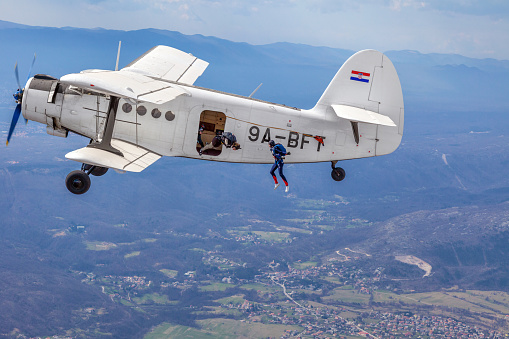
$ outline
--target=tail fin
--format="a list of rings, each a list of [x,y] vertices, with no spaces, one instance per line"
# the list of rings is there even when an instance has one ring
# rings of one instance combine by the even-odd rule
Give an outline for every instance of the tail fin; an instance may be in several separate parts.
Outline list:
[[[403,96],[398,75],[392,63],[386,55],[374,50],[364,50],[355,54],[347,60],[337,73],[321,97],[313,110],[332,112],[340,118],[349,120],[355,123],[365,123],[377,125],[376,138],[376,155],[388,154],[395,150],[400,144],[403,132],[404,114]]]

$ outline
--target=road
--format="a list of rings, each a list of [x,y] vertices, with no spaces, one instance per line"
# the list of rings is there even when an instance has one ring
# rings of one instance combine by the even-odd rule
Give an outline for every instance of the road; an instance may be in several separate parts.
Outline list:
[[[303,306],[294,300],[287,292],[284,283],[280,283],[274,280],[274,276],[269,277],[271,278],[272,282],[282,287],[283,291],[287,298],[300,307],[305,309],[309,309],[307,307]],[[368,334],[366,335],[372,338],[379,339],[381,338],[375,336],[371,334],[354,323],[354,322],[346,320],[346,319],[340,316],[337,317],[349,325],[352,326],[361,332]]]

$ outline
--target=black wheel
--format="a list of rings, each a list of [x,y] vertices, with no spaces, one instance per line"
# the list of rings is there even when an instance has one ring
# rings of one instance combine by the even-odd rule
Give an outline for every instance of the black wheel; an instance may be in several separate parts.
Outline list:
[[[95,176],[101,176],[107,173],[108,169],[109,168],[104,167],[94,166],[94,169],[89,173]],[[87,164],[83,164],[82,169],[83,171],[88,172],[92,166],[92,165]]]
[[[101,176],[107,173],[108,169],[107,167],[101,167],[97,166],[92,170],[91,174],[95,176]]]
[[[345,177],[346,175],[345,170],[339,167],[338,168],[334,168],[331,173],[332,178],[336,181],[342,181]]]
[[[91,185],[91,181],[88,175],[84,172],[80,170],[76,170],[71,172],[70,172],[66,178],[66,186],[69,191],[74,194],[83,194],[87,192]]]

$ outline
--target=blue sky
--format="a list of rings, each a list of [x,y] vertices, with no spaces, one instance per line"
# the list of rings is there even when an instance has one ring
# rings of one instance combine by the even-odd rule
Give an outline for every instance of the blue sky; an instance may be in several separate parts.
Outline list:
[[[4,1],[0,5],[0,20],[10,21],[32,25],[61,27],[66,26],[90,28],[100,27],[111,29],[132,30],[146,28],[155,28],[179,31],[185,34],[200,34],[256,44],[263,44],[282,41],[357,50],[373,48],[381,51],[411,49],[426,53],[454,53],[479,58],[509,59],[509,0],[300,0],[137,0],[25,0],[20,2]]]

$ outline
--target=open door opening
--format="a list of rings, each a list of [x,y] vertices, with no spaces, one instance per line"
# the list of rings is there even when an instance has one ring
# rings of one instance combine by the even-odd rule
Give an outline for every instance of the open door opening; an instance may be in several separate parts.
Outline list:
[[[221,135],[224,131],[226,120],[226,116],[224,113],[215,111],[206,110],[201,113],[200,118],[198,129],[197,144],[196,149],[198,153],[204,147],[202,154],[216,156],[220,155],[222,151],[222,144],[220,143],[217,145],[213,143],[213,140],[216,135]]]

